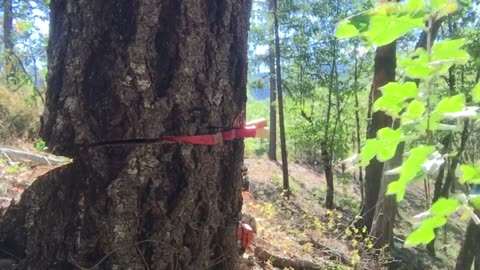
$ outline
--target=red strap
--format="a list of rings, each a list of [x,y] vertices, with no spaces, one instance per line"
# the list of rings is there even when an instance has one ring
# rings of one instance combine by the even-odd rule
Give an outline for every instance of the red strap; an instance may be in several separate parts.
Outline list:
[[[186,143],[200,145],[215,145],[221,143],[223,140],[228,141],[233,140],[239,138],[252,138],[256,137],[257,132],[257,127],[253,126],[247,126],[247,127],[236,129],[231,130],[220,133],[207,135],[182,136],[173,136],[165,137],[163,141],[169,142],[173,142]]]
[[[241,224],[239,224],[237,231],[237,241],[238,239],[241,243],[241,246],[246,249],[251,243],[253,241],[254,235],[253,230],[250,225],[243,223]]]

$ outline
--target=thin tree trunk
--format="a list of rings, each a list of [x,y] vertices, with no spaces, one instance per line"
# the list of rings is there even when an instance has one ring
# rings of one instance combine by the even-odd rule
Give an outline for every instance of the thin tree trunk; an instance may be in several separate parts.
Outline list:
[[[361,150],[361,132],[360,115],[359,111],[360,109],[359,104],[358,93],[359,89],[358,85],[358,81],[360,74],[361,67],[359,67],[358,59],[355,54],[354,74],[354,89],[355,113],[355,117],[356,137],[356,141],[357,153],[360,154]],[[365,203],[364,202],[364,198],[365,194],[364,190],[363,171],[362,167],[359,167],[358,178],[361,196],[361,204]],[[356,53],[357,46],[355,46],[355,53]]]
[[[42,119],[41,135],[54,153],[73,157],[73,163],[54,170],[38,179],[22,196],[20,202],[11,206],[0,221],[0,249],[17,257],[17,269],[62,270],[85,268],[102,269],[235,269],[238,253],[236,235],[241,205],[241,167],[243,156],[243,141],[235,140],[211,146],[184,144],[153,144],[140,140],[170,136],[218,133],[212,126],[230,129],[234,123],[242,124],[246,100],[246,55],[250,1],[166,0],[140,0],[67,1],[51,0],[51,31],[48,50],[49,70],[46,110]]]
[[[277,0],[273,0],[273,6],[275,38],[276,64],[276,81],[278,100],[279,119],[280,135],[281,152],[282,162],[283,186],[284,191],[287,198],[290,192],[289,183],[288,166],[288,162],[286,144],[285,126],[284,115],[283,94],[282,90],[281,67],[281,57],[279,35],[278,10]]]
[[[277,149],[277,136],[276,106],[276,79],[275,72],[276,72],[275,65],[275,35],[274,24],[270,24],[269,29],[269,34],[271,38],[269,45],[269,54],[268,58],[269,62],[269,73],[270,95],[270,128],[269,149],[268,156],[270,160],[277,161],[277,155],[276,153]],[[269,0],[269,12],[273,14],[273,0]]]
[[[3,40],[5,53],[4,56],[4,69],[6,73],[6,78],[7,84],[15,81],[15,67],[14,62],[15,64],[13,53],[14,46],[13,37],[13,11],[12,0],[3,0]]]
[[[432,200],[432,204],[438,200],[442,194],[442,188],[445,168],[446,164],[445,163],[441,165],[435,183],[434,190],[434,194]],[[456,89],[456,82],[454,70],[455,66],[449,67],[449,74],[448,81],[450,96],[454,96]],[[452,133],[447,134],[442,141],[444,148],[441,154],[445,154],[447,153],[453,137]],[[435,256],[435,238],[426,246],[427,250],[431,252]],[[436,235],[439,230],[435,230]],[[449,172],[450,170],[453,168],[449,168]]]
[[[326,179],[327,188],[326,195],[326,209],[334,209],[334,184],[332,164],[333,164],[333,146],[336,129],[336,127],[332,130],[330,129],[331,121],[331,112],[333,104],[332,96],[334,91],[338,92],[336,80],[336,76],[338,75],[336,70],[337,43],[336,39],[334,37],[332,44],[333,46],[332,61],[329,81],[326,119],[324,137],[323,141],[321,145],[322,149],[322,162],[324,167],[324,171]],[[336,124],[337,124],[339,120],[337,115]],[[338,105],[337,112],[339,112],[340,109]],[[338,101],[338,95],[337,97],[337,103]],[[330,139],[330,142],[327,141]]]

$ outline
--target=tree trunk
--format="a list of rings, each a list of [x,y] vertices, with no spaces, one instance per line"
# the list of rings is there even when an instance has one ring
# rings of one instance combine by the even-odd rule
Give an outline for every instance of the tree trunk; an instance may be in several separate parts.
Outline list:
[[[477,254],[479,249],[480,249],[480,245],[478,240],[480,237],[480,226],[475,224],[473,221],[469,221],[465,235],[465,239],[463,243],[460,251],[457,257],[456,266],[455,270],[467,270],[471,269],[472,265]]]
[[[285,126],[284,119],[283,93],[282,90],[281,67],[281,58],[280,60],[281,55],[280,48],[279,34],[278,11],[277,0],[272,0],[273,2],[274,25],[275,37],[276,64],[276,83],[278,99],[279,120],[281,152],[282,162],[283,186],[284,191],[286,197],[289,197],[290,190],[289,187],[288,162],[286,144]]]
[[[445,165],[447,164],[443,163],[440,168],[435,182],[434,191],[432,202],[432,204],[436,202],[442,195],[442,190],[443,180],[445,172]],[[454,71],[456,66],[449,67],[449,72],[448,83],[450,95],[451,96],[455,95],[456,89],[456,79]],[[442,143],[444,147],[441,152],[443,156],[448,153],[452,139],[454,138],[451,132],[443,138]],[[435,256],[435,243],[436,237],[431,242],[427,244],[426,248]],[[458,166],[452,162],[452,166]],[[447,194],[443,194],[443,196],[448,196],[448,191]],[[435,234],[437,234],[438,230],[435,230]],[[450,179],[453,175],[449,174]],[[450,172],[452,168],[449,168]]]
[[[3,40],[5,53],[4,54],[4,69],[6,73],[6,78],[7,84],[15,80],[15,68],[13,58],[14,58],[13,53],[14,45],[12,31],[13,33],[13,11],[12,0],[3,0]]]
[[[321,144],[322,152],[321,152],[323,164],[327,187],[326,196],[326,209],[334,209],[334,186],[332,165],[333,153],[333,147],[335,135],[335,129],[330,129],[331,121],[331,112],[333,104],[332,97],[334,91],[338,92],[336,80],[338,75],[336,69],[337,44],[336,39],[333,39],[332,46],[332,62],[331,66],[328,90],[328,94],[327,107],[325,127],[324,134],[324,138]],[[337,114],[339,111],[341,106],[337,106]],[[336,120],[338,124],[339,118],[339,114]],[[331,142],[329,143],[326,141],[331,138]],[[337,103],[338,101],[338,95],[337,97]]]
[[[275,71],[276,73],[275,64],[275,42],[274,33],[275,31],[274,24],[270,24],[269,29],[269,33],[271,36],[269,43],[269,53],[268,57],[269,65],[269,75],[270,97],[270,126],[269,149],[268,156],[271,161],[277,161],[277,155],[276,153],[277,149],[277,145],[276,112],[276,80]],[[269,12],[273,14],[273,0],[269,0]]]
[[[373,104],[381,95],[379,88],[390,82],[395,81],[396,59],[396,42],[377,48],[375,59],[374,72],[374,77],[369,100],[369,111],[368,115],[370,115]],[[370,230],[371,228],[379,193],[383,171],[384,164],[374,157],[365,170],[365,200],[362,206],[362,220],[356,226],[365,226]],[[368,125],[367,130],[367,138],[375,138],[378,130],[392,125],[392,119],[382,111],[377,111],[371,115],[371,121]],[[432,45],[438,33],[442,21],[440,20],[433,23],[430,34],[430,38]],[[418,48],[422,47],[426,49],[428,41],[428,36],[426,32],[422,32],[418,41],[415,47]],[[418,85],[420,80],[414,80]]]
[[[394,234],[393,230],[394,226],[397,206],[395,195],[386,195],[387,188],[390,183],[398,179],[398,175],[385,175],[384,172],[398,167],[402,165],[403,159],[402,155],[403,155],[405,145],[402,141],[398,146],[393,158],[385,163],[384,170],[382,174],[381,185],[379,190],[378,201],[375,208],[375,212],[371,230],[370,229],[370,234],[375,240],[374,244],[375,248],[380,249],[387,247],[387,250],[392,250]],[[398,128],[400,124],[398,120],[394,123],[394,129]]]
[[[355,61],[354,68],[354,95],[355,109],[355,118],[356,136],[355,141],[357,149],[357,154],[361,154],[361,131],[360,114],[359,110],[360,110],[358,94],[359,88],[358,80],[360,76],[361,66],[361,62],[359,65],[357,55],[354,56]],[[359,167],[358,178],[361,196],[361,204],[365,203],[364,202],[364,198],[365,194],[364,190],[363,171],[362,167]],[[355,54],[357,50],[357,44],[355,44]]]
[[[326,142],[322,142],[322,153],[321,151],[322,158],[322,162],[324,167],[324,171],[326,179],[327,188],[326,193],[326,208],[329,209],[333,209],[334,207],[334,187],[333,176],[332,163],[330,157],[329,147],[328,147]]]
[[[250,1],[166,0],[141,0],[65,1],[51,0],[51,30],[48,50],[49,70],[46,110],[43,116],[41,134],[54,153],[73,157],[73,163],[54,170],[38,179],[23,195],[19,203],[11,206],[0,222],[0,248],[18,257],[18,269],[63,270],[94,267],[100,269],[235,269],[238,253],[236,235],[241,205],[241,165],[243,157],[243,141],[225,141],[222,145],[207,146],[184,144],[139,144],[140,140],[168,136],[212,133],[212,127],[231,128],[246,107],[246,54]]]
[[[396,42],[377,48],[375,58],[373,83],[371,87],[371,95],[372,105],[381,95],[380,88],[389,82],[393,82],[395,79],[396,61]],[[365,200],[362,209],[362,219],[359,223],[360,227],[366,226],[369,232],[371,228],[374,216],[380,188],[383,171],[383,163],[374,158],[365,170]],[[392,119],[382,111],[378,111],[372,114],[372,118],[367,133],[367,138],[375,138],[377,131],[384,127],[388,127],[392,125]]]

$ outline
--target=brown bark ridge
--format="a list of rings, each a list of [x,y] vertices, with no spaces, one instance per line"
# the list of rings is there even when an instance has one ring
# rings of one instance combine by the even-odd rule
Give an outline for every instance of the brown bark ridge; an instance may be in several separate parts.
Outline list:
[[[73,163],[52,171],[38,179],[23,195],[19,203],[12,205],[0,221],[0,248],[16,259],[18,269],[61,270],[89,268],[104,269],[235,269],[238,253],[236,233],[241,205],[241,167],[243,156],[243,142],[239,140],[213,146],[178,144],[127,144],[112,146],[87,147],[87,144],[163,137],[169,135],[188,135],[218,132],[218,127],[231,128],[234,121],[245,110],[246,96],[247,33],[251,0],[137,0],[69,1],[51,0],[51,29],[48,49],[49,69],[46,110],[43,116],[41,134],[54,153],[73,157]]]
[[[383,172],[383,163],[374,158],[365,169],[365,199],[362,208],[362,218],[357,226],[361,227],[366,226],[369,232],[371,228],[375,212],[375,208],[377,203]],[[373,82],[371,88],[371,95],[372,105],[381,95],[380,87],[395,80],[396,60],[396,41],[387,45],[377,48],[375,58]],[[367,138],[375,138],[377,131],[384,127],[388,127],[392,125],[392,119],[382,111],[377,111],[372,114],[367,133]]]

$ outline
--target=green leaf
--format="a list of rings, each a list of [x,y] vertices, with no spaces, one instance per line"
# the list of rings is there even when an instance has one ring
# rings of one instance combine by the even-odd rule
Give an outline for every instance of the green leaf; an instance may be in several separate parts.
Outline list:
[[[474,102],[480,102],[480,83],[476,83],[478,84],[473,88],[472,93],[473,98]]]
[[[430,77],[433,73],[433,71],[429,65],[429,58],[427,52],[422,48],[418,48],[411,56],[400,61],[401,66],[405,71],[409,77],[413,78],[424,79]]]
[[[359,30],[353,25],[351,24],[350,20],[347,19],[340,22],[337,28],[336,35],[339,38],[349,38],[357,36],[360,34]]]
[[[449,0],[430,0],[430,5],[433,10],[436,11],[440,9],[444,8]]]
[[[405,101],[411,98],[414,98],[418,96],[418,90],[417,85],[413,82],[409,82],[402,84],[395,82],[390,82],[381,88],[382,93],[381,97],[377,99],[373,106],[373,110],[376,111],[380,110],[393,117],[398,119],[400,111],[408,104]]]
[[[446,224],[447,223],[447,219],[445,216],[437,215],[439,216],[434,216],[427,219],[422,222],[422,226],[424,226],[430,228],[438,228]]]
[[[426,109],[424,103],[417,100],[414,100],[408,105],[406,113],[403,115],[402,115],[405,119],[406,120],[414,120],[419,118],[422,117]]]
[[[372,139],[368,139],[365,144],[362,148],[360,155],[360,165],[363,166],[368,165],[371,159],[372,159],[377,155],[378,149],[380,144],[376,138]]]
[[[406,188],[406,182],[402,181],[396,181],[392,182],[388,185],[386,194],[388,195],[392,195],[396,194],[396,201],[399,202],[403,200],[405,194]]]
[[[420,145],[410,150],[408,158],[405,160],[401,168],[400,180],[407,183],[417,178],[417,177],[422,170],[421,167],[427,160],[428,156],[437,150],[433,146]]]
[[[431,60],[430,65],[437,73],[442,74],[446,73],[450,67],[454,64],[463,64],[467,62],[469,58],[468,52],[460,48],[465,44],[465,39],[460,39],[448,40],[448,39],[434,44],[432,48]]]
[[[425,9],[426,5],[425,6],[425,1],[421,0],[408,0],[405,5],[404,8],[406,11],[413,12],[417,12]]]
[[[429,243],[435,238],[435,234],[433,228],[421,226],[421,227],[416,230],[410,234],[407,238],[405,242],[405,246],[409,247],[416,246],[421,244],[425,244],[425,245]]]
[[[402,134],[401,129],[394,130],[388,127],[380,129],[377,133],[377,138],[380,144],[377,154],[377,159],[382,162],[386,161],[392,158],[395,154],[398,145],[401,141]]]
[[[480,195],[478,195],[473,198],[468,201],[474,206],[472,207],[474,207],[478,210],[480,210]]]
[[[458,9],[458,5],[456,1],[452,0],[432,0],[430,1],[430,5],[431,7],[433,12],[437,12],[437,16],[436,17],[437,19],[444,16],[448,15],[454,12]]]
[[[445,199],[447,198],[439,198],[431,207],[430,212],[435,215],[442,216],[447,216],[455,212],[458,207],[460,206],[460,202],[458,200],[451,198]]]
[[[436,108],[433,113],[437,113],[442,115],[445,113],[449,113],[462,111],[465,107],[466,99],[464,94],[460,94],[450,97],[443,98],[438,104]]]
[[[338,38],[348,38],[352,37],[357,36],[368,31],[370,23],[370,18],[369,11],[368,11],[353,16],[344,20],[340,22],[337,28],[336,34]]]
[[[480,165],[461,165],[460,168],[459,173],[457,173],[457,175],[460,179],[461,184],[462,183],[479,184],[480,184]]]
[[[411,14],[403,15],[399,14],[395,16],[395,15],[390,14],[388,15],[375,15],[371,17],[369,30],[364,34],[374,45],[379,46],[387,45],[412,30],[424,27],[424,21],[423,17],[417,18],[410,15]]]

